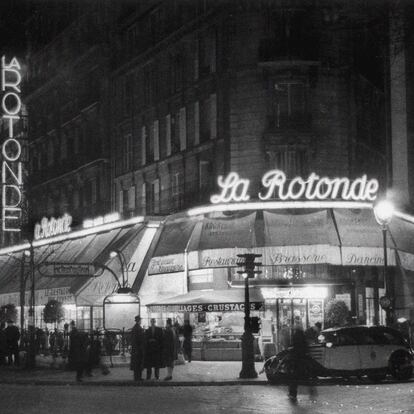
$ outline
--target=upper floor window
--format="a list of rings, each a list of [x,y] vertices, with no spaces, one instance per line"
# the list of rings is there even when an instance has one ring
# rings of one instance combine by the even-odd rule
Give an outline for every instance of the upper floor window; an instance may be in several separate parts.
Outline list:
[[[269,159],[269,169],[278,169],[284,171],[288,178],[292,178],[296,176],[305,176],[309,173],[308,168],[308,153],[306,148],[298,148],[294,146],[281,146],[278,150],[268,153]]]
[[[201,77],[216,72],[216,31],[214,28],[210,28],[210,29],[200,34],[197,51],[198,53],[198,60],[199,66],[198,75]]]
[[[309,124],[310,118],[308,104],[308,98],[307,85],[302,82],[286,82],[276,82],[272,83],[270,112],[268,118],[268,123],[270,128],[276,128],[276,129],[289,127],[292,128],[301,128]]]

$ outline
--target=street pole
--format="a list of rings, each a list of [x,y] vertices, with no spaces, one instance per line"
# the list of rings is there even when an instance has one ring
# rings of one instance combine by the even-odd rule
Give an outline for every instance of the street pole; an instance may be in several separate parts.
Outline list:
[[[33,242],[29,240],[30,246],[30,263],[31,285],[30,307],[29,310],[29,324],[28,328],[29,334],[29,347],[27,361],[27,368],[31,369],[35,368],[35,332],[35,274],[34,255]]]
[[[246,268],[242,271],[238,271],[239,274],[242,274],[245,280],[245,292],[244,311],[245,315],[244,320],[244,332],[242,336],[242,368],[238,377],[243,379],[250,378],[257,378],[258,374],[255,370],[254,361],[254,337],[251,330],[250,311],[249,284],[249,278],[254,278],[255,274],[261,272],[254,270],[255,266],[262,265],[259,263],[255,263],[254,261],[256,257],[260,257],[262,255],[250,254],[242,254],[237,256],[246,260],[245,262],[240,264]]]
[[[387,275],[388,277],[388,271],[387,248],[387,240],[386,242],[387,234],[387,229],[386,225],[382,225],[383,245],[383,254],[384,258],[383,263],[383,267],[384,289],[384,293],[385,297],[389,297],[388,284]],[[386,307],[385,311],[386,315],[386,326],[391,326],[392,322],[391,311],[392,313],[392,303],[391,306]]]

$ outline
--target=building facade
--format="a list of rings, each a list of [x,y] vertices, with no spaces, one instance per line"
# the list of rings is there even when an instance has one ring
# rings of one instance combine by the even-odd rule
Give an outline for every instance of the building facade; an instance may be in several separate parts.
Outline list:
[[[410,211],[412,147],[410,137],[411,85],[410,6],[395,7],[393,2],[299,1],[199,1],[88,2],[49,8],[39,3],[27,24],[29,36],[25,98],[28,113],[29,173],[28,193],[30,222],[70,212],[75,226],[86,219],[118,211],[123,217],[156,216],[161,225],[134,277],[133,289],[141,295],[143,315],[189,317],[203,329],[224,329],[222,320],[229,320],[228,325],[242,327],[242,313],[187,311],[199,291],[227,292],[231,304],[239,303],[233,291],[242,285],[233,256],[237,251],[273,248],[293,251],[290,263],[265,261],[263,274],[251,283],[264,307],[260,310],[267,339],[278,343],[278,332],[298,314],[306,327],[323,318],[324,306],[329,298],[342,298],[349,306],[351,320],[363,323],[385,322],[378,298],[386,293],[392,295],[405,317],[413,319],[411,268],[398,265],[398,260],[390,259],[389,292],[384,291],[381,232],[371,212],[336,211],[333,207],[324,209],[274,211],[255,207],[243,214],[217,212],[187,215],[189,209],[210,203],[210,196],[220,191],[216,177],[235,173],[248,182],[252,200],[262,189],[262,178],[268,170],[282,170],[289,184],[294,177],[338,177],[378,179],[378,197],[387,194],[400,210]],[[319,258],[318,245],[333,248],[340,259],[303,260],[293,248],[299,246]],[[372,262],[347,264],[343,262],[345,248],[363,248]],[[405,226],[399,222],[390,230],[401,236],[402,252],[411,253],[411,244],[400,234],[410,234],[410,221]],[[367,237],[358,236],[358,225],[367,231]],[[401,249],[389,238],[392,253]],[[286,238],[279,237],[282,228]]]

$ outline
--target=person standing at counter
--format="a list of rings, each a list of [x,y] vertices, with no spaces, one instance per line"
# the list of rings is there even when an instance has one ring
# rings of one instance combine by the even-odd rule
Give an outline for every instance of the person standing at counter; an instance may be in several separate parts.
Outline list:
[[[191,362],[192,356],[192,344],[193,328],[190,324],[189,320],[187,319],[184,321],[183,332],[184,339],[183,344],[183,349],[185,358],[190,362]]]
[[[154,375],[156,380],[160,379],[159,378],[159,371],[162,365],[162,351],[163,333],[162,328],[156,326],[156,321],[153,317],[150,321],[151,325],[145,332],[145,367],[147,371],[146,374],[146,378],[147,380],[151,379],[152,369],[154,367]]]

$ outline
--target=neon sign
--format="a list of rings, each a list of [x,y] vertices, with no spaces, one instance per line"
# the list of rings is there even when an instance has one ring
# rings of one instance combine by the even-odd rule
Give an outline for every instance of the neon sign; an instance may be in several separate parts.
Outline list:
[[[56,218],[47,219],[46,217],[43,217],[40,222],[35,224],[34,231],[34,238],[35,240],[52,237],[60,234],[67,233],[71,231],[72,218],[69,214],[65,214],[61,217],[56,219]]]
[[[276,198],[282,200],[298,200],[302,199],[311,200],[333,200],[338,199],[342,200],[365,201],[375,201],[380,183],[375,179],[367,180],[367,174],[352,181],[347,177],[335,178],[321,177],[312,172],[306,180],[300,177],[296,177],[288,181],[284,172],[279,170],[271,170],[264,174],[262,178],[262,186],[266,190],[258,194],[259,199],[264,201]],[[210,200],[213,204],[233,202],[247,201],[251,198],[248,194],[249,180],[240,178],[237,173],[232,172],[226,177],[218,176],[218,184],[221,189],[221,193],[211,196]]]
[[[8,138],[2,143],[2,154],[4,159],[2,163],[2,230],[9,232],[20,232],[17,222],[21,219],[22,186],[23,184],[22,177],[22,163],[20,160],[22,150],[20,142],[14,136],[14,122],[20,119],[20,113],[22,105],[20,96],[21,70],[20,64],[15,57],[7,64],[6,59],[3,55],[1,61],[1,72],[2,92],[4,92],[1,102],[2,112],[2,117],[8,125]]]

